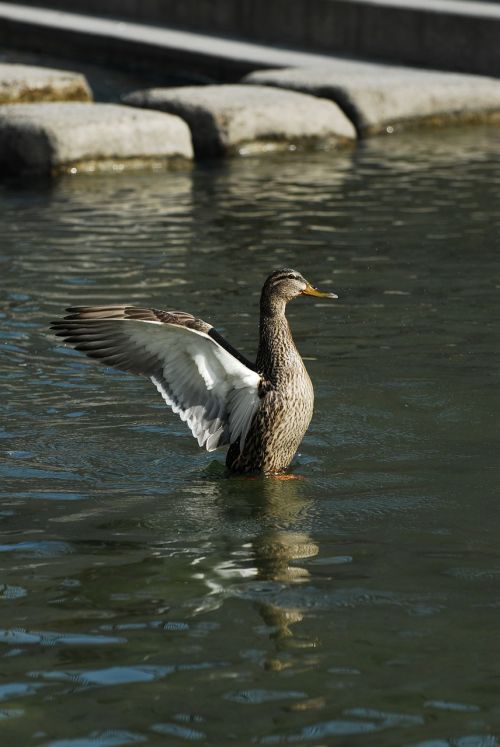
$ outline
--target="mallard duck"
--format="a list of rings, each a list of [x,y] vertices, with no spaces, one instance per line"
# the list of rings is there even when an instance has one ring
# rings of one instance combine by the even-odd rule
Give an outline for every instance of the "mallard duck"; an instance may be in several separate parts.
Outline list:
[[[314,398],[313,387],[301,357],[294,343],[285,313],[286,303],[301,295],[335,299],[337,294],[317,290],[295,270],[285,268],[274,272],[266,279],[261,293],[259,343],[255,365],[234,348],[209,324],[185,312],[141,308],[123,305],[69,307],[67,316],[50,324],[55,333],[77,349],[109,366],[149,377],[167,404],[186,422],[199,445],[209,451],[228,445],[226,464],[232,472],[274,474],[283,472],[288,468],[309,425],[312,415]]]

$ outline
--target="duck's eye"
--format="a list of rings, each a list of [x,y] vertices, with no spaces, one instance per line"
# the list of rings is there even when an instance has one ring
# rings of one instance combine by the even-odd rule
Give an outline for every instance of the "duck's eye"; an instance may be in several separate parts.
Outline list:
[[[292,274],[288,274],[288,279],[295,279],[293,280],[297,279],[297,276]]]

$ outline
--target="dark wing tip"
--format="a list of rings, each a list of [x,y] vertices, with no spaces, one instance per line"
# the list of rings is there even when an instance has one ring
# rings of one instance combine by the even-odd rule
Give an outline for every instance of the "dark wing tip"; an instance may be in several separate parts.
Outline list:
[[[49,324],[49,329],[52,331],[57,335],[61,335],[63,330],[67,329],[66,321],[64,320],[52,320]]]

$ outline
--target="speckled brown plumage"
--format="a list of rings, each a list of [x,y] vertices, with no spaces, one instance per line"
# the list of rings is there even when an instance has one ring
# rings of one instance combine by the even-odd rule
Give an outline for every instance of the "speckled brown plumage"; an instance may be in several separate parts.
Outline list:
[[[210,451],[229,444],[226,463],[232,472],[269,474],[283,472],[290,464],[311,421],[314,399],[313,387],[300,355],[294,343],[285,313],[286,304],[299,295],[336,298],[335,294],[315,290],[296,270],[284,269],[272,273],[267,279],[261,293],[259,343],[256,363],[252,364],[216,332],[211,325],[185,312],[151,309],[122,305],[70,307],[66,318],[52,322],[52,330],[77,349],[105,364],[149,377],[170,407],[185,420],[200,445]]]
[[[263,379],[260,389],[261,400],[245,442],[244,449],[240,452],[238,444],[231,444],[227,455],[226,464],[232,470],[238,472],[280,473],[288,468],[300,444],[312,418],[314,401],[314,392],[310,378],[293,340],[285,312],[287,302],[300,294],[328,297],[337,297],[314,289],[294,270],[284,269],[274,273],[267,279],[262,291],[260,305],[259,345],[256,362],[256,367]]]
[[[306,369],[294,343],[288,323],[284,315],[284,308],[269,316],[261,316],[260,338],[256,366],[263,379],[259,392],[261,399],[241,453],[238,443],[230,445],[225,464],[234,472],[249,472],[280,473],[289,466],[309,425],[313,413],[314,395],[312,384]]]

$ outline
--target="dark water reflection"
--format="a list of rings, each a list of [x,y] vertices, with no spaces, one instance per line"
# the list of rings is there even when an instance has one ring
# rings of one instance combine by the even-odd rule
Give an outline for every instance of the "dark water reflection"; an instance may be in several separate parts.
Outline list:
[[[297,154],[205,164],[183,173],[63,179],[51,185],[4,185],[1,189],[1,420],[0,657],[0,726],[6,745],[68,747],[202,743],[492,747],[500,742],[498,635],[500,624],[500,503],[498,499],[500,276],[499,254],[500,136],[491,128],[375,140],[348,154]],[[202,454],[145,381],[102,368],[58,344],[46,333],[47,322],[69,304],[124,301],[189,310],[212,322],[249,356],[255,350],[258,295],[262,279],[273,267],[295,265],[316,283],[339,292],[338,304],[297,301],[288,314],[316,387],[316,414],[293,470],[301,479],[291,481],[226,479],[221,456]]]

